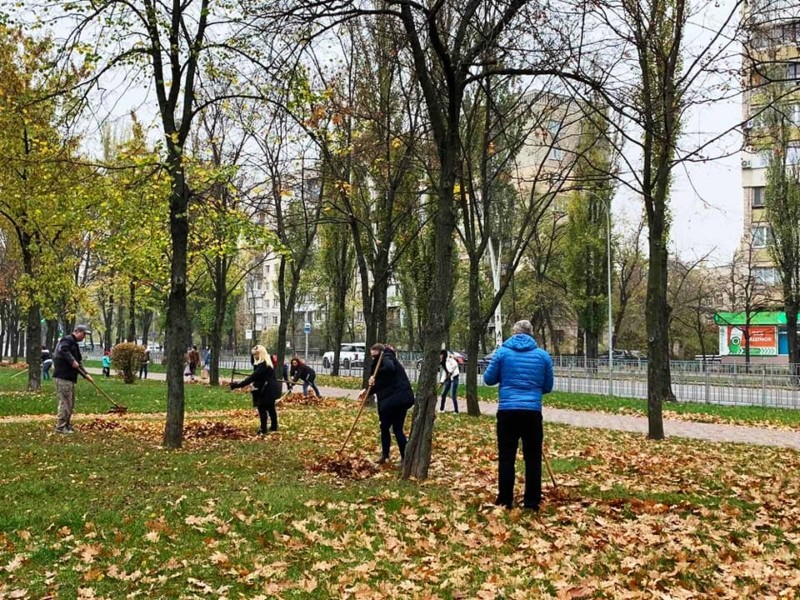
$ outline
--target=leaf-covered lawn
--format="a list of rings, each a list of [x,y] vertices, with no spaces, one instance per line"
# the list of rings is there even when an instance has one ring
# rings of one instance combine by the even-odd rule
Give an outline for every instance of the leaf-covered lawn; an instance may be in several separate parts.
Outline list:
[[[53,415],[54,420],[57,409],[57,403],[53,381],[44,381],[41,393],[32,394],[25,391],[26,375],[10,378],[12,371],[8,369],[0,369],[0,416],[19,415]],[[115,402],[125,405],[130,412],[137,413],[165,412],[166,408],[166,385],[164,381],[145,380],[128,385],[118,378],[105,378],[96,374],[93,379]],[[187,412],[211,410],[230,410],[250,407],[250,396],[229,392],[226,386],[215,389],[199,382],[185,385],[186,408]],[[105,413],[111,404],[87,382],[79,379],[77,386],[75,410],[76,414],[97,413]]]
[[[356,482],[319,471],[318,466],[333,455],[357,412],[353,403],[330,401],[321,406],[280,405],[281,431],[261,439],[254,435],[256,418],[248,409],[186,421],[190,436],[183,450],[168,452],[158,448],[163,422],[139,414],[122,418],[83,415],[76,423],[82,432],[66,437],[51,434],[49,422],[0,424],[0,597],[141,598],[485,598],[766,597],[784,592],[790,598],[800,584],[798,454],[788,450],[676,440],[657,443],[629,434],[546,425],[546,444],[561,488],[554,493],[548,484],[541,514],[494,508],[496,474],[493,419],[438,416],[431,479],[423,483],[399,481],[392,466]],[[379,453],[375,411],[366,411],[346,455],[371,459]]]

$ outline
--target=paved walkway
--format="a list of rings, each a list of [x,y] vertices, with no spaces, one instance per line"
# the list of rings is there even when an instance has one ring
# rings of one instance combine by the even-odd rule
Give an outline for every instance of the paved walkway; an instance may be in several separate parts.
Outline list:
[[[800,450],[800,432],[768,429],[730,425],[700,423],[678,420],[664,420],[664,430],[667,437],[689,438],[715,442],[742,443],[789,448]],[[543,413],[545,421],[586,428],[596,428],[647,434],[647,417],[641,417],[608,413],[549,408],[545,407]],[[325,387],[319,387],[323,396],[327,396],[356,399],[359,391],[355,390]],[[482,415],[496,415],[497,403],[480,402]],[[165,381],[166,375],[162,373],[150,373],[149,379]],[[459,410],[466,413],[466,400],[459,399]],[[89,367],[88,371],[93,374],[101,374],[101,369]],[[452,412],[452,400],[448,399],[445,411]]]

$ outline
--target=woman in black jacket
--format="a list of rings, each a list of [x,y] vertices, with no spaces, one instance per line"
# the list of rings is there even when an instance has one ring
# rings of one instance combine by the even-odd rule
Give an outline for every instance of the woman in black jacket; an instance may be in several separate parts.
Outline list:
[[[303,394],[306,398],[308,395],[308,389],[310,385],[317,397],[321,397],[321,393],[315,383],[316,374],[313,368],[305,364],[302,360],[297,357],[293,357],[290,362],[291,367],[289,375],[290,375],[293,384],[300,380],[302,381],[303,389]]]
[[[281,387],[276,377],[266,350],[263,346],[259,345],[253,348],[251,352],[251,359],[253,363],[253,373],[243,381],[230,383],[230,388],[234,389],[252,385],[251,389],[253,404],[258,410],[260,421],[260,435],[265,435],[267,431],[266,425],[268,413],[271,421],[270,431],[277,431],[278,423],[275,402],[280,396]]]
[[[394,433],[402,460],[404,456],[407,440],[403,430],[405,418],[408,410],[414,403],[414,396],[412,388],[406,373],[391,347],[380,344],[374,344],[370,350],[373,362],[378,360],[379,356],[383,354],[380,365],[376,375],[370,378],[369,382],[377,398],[378,412],[380,424],[382,453],[378,463],[388,462],[391,440],[391,431]]]

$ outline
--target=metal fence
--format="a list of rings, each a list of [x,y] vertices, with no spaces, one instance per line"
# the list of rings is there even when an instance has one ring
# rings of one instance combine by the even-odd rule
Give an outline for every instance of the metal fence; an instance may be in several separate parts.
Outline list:
[[[722,405],[774,407],[800,409],[800,385],[790,365],[760,364],[722,364],[717,362],[687,361],[670,361],[672,388],[678,402],[693,402]],[[626,359],[615,361],[611,370],[607,359],[586,360],[581,357],[556,357],[554,359],[555,375],[555,387],[557,391],[647,399],[647,361],[643,359]],[[221,355],[220,368],[229,369],[236,365],[237,370],[246,371],[250,368],[249,355]],[[399,357],[412,381],[418,378],[420,353],[402,353]],[[340,366],[339,375],[347,377],[361,377],[364,368],[360,365],[345,369]],[[310,357],[307,362],[320,374],[329,374],[332,370],[324,368],[320,357]],[[159,364],[162,360],[161,352],[151,351],[151,360]],[[96,358],[102,355],[102,351],[86,352],[87,357]],[[465,384],[466,365],[461,365],[462,377],[461,384]]]

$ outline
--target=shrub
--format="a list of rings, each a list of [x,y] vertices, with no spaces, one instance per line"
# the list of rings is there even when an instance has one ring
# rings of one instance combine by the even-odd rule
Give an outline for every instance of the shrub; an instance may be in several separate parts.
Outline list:
[[[136,377],[145,353],[145,347],[128,342],[124,342],[118,344],[112,348],[111,355],[112,365],[118,373],[122,373],[125,383],[134,383]]]

